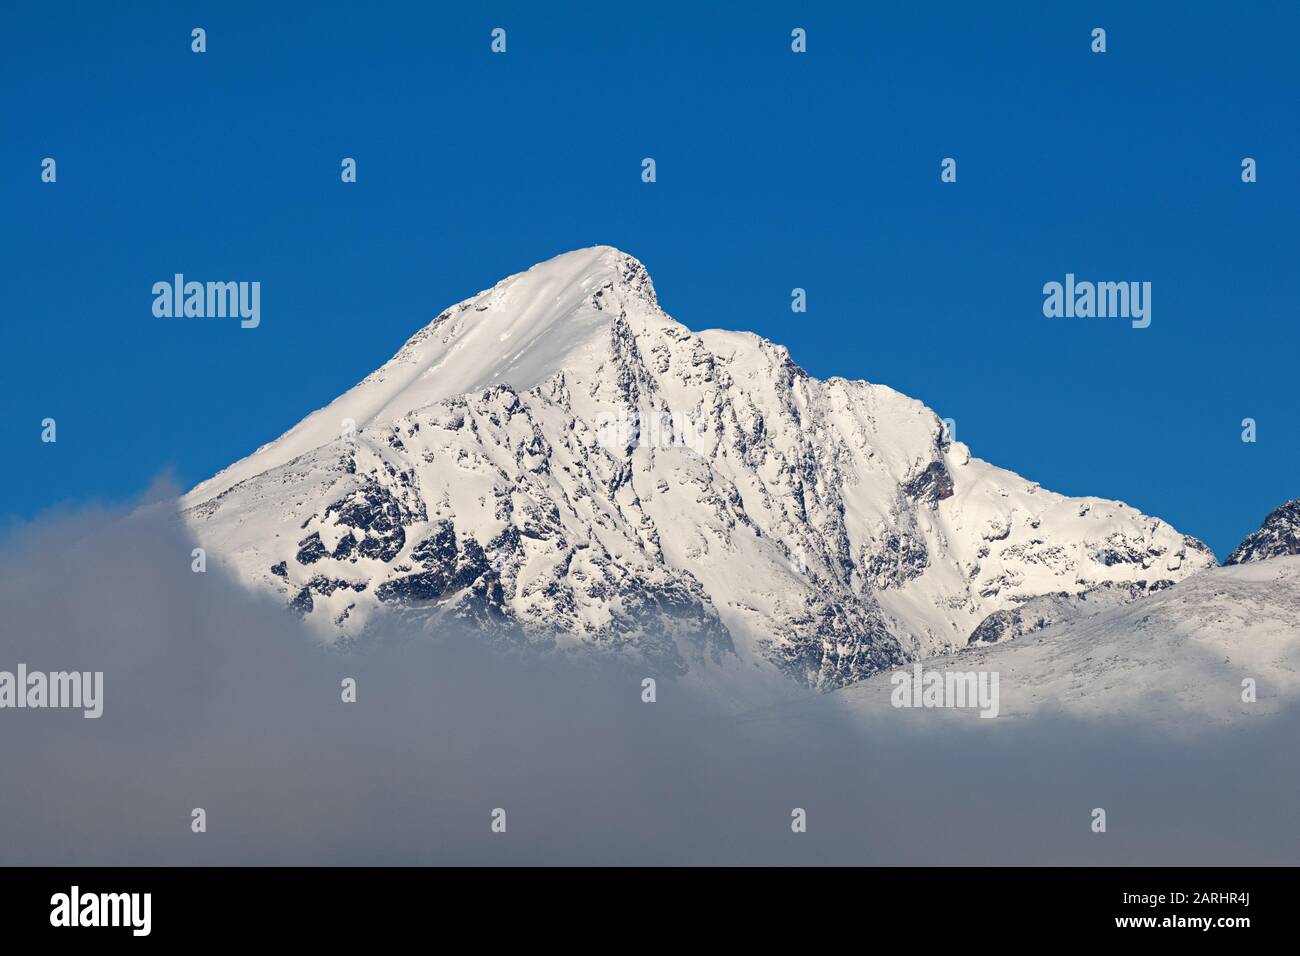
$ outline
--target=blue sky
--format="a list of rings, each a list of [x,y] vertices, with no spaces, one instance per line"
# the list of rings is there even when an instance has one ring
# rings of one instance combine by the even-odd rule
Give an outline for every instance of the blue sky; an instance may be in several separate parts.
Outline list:
[[[131,500],[164,471],[187,487],[271,439],[375,368],[443,308],[535,262],[576,247],[611,243],[646,263],[665,309],[689,326],[749,329],[785,344],[808,372],[888,383],[951,418],[975,454],[1063,493],[1118,497],[1227,552],[1276,505],[1299,494],[1296,261],[1300,220],[1296,4],[918,4],[877,12],[856,4],[471,4],[306,4],[296,14],[270,4],[23,4],[0,20],[0,259],[4,264],[0,517],[6,524],[70,502]],[[262,283],[262,324],[154,318],[150,286],[178,271],[199,279],[255,279]],[[1070,272],[1087,279],[1151,281],[1153,323],[1143,331],[1118,320],[1044,318],[1041,286]],[[341,157],[358,159],[357,184],[339,182]],[[508,53],[489,53],[490,29],[507,29]],[[790,313],[790,289],[807,288],[808,313]],[[958,159],[958,183],[940,183],[940,160]],[[808,54],[790,52],[792,27],[808,30]],[[40,443],[40,421],[57,418],[58,443]],[[207,29],[208,53],[190,52],[190,29]],[[39,181],[44,156],[58,160],[58,183]],[[1107,29],[1108,52],[1090,53],[1090,30]],[[1240,182],[1244,156],[1258,160],[1259,182]],[[658,182],[640,182],[642,157],[657,159]],[[1242,443],[1240,421],[1258,420],[1258,442]]]

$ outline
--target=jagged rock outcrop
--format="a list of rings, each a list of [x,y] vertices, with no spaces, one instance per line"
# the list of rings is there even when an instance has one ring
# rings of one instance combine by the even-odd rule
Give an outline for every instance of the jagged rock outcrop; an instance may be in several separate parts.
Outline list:
[[[1225,561],[1225,565],[1239,564],[1279,557],[1300,554],[1300,498],[1283,504],[1268,515],[1259,529],[1247,536]]]

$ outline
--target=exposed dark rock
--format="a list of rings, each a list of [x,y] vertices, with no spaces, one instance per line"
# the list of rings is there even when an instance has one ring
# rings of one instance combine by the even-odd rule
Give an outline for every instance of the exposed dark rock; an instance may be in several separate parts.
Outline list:
[[[457,547],[454,523],[448,520],[440,520],[433,525],[431,533],[414,546],[411,552],[411,558],[428,568],[436,567],[443,568],[454,565],[457,555]]]
[[[795,633],[782,635],[786,640],[769,646],[768,654],[785,672],[804,685],[819,690],[834,690],[907,662],[909,655],[890,632],[876,609],[864,609],[829,601],[821,601],[810,607],[807,615],[794,621]]]
[[[1259,529],[1246,537],[1225,561],[1225,565],[1242,564],[1282,556],[1300,554],[1300,498],[1285,503],[1269,514]]]
[[[368,582],[350,582],[345,580],[330,578],[324,575],[316,575],[311,578],[306,585],[306,589],[323,596],[328,596],[341,589],[350,589],[357,592],[365,591]]]
[[[300,541],[296,559],[301,565],[310,565],[329,555],[317,532],[313,532]]]
[[[903,485],[903,493],[912,499],[932,503],[952,497],[954,490],[953,481],[943,462],[935,459],[922,472]]]
[[[336,546],[333,555],[334,559],[344,559],[348,558],[356,551],[357,541],[350,530],[342,536]]]
[[[420,602],[436,601],[448,593],[449,578],[442,570],[431,570],[387,581],[377,588],[375,594],[380,601],[408,604]]]
[[[1120,564],[1142,564],[1153,555],[1141,542],[1131,539],[1116,531],[1108,537],[1103,544],[1093,549],[1092,556],[1093,560],[1108,567]]]
[[[389,490],[372,480],[353,493],[329,505],[325,511],[325,518],[334,515],[338,523],[350,529],[357,543],[355,549],[358,556],[377,559],[386,562],[392,561],[402,550],[406,542],[404,527],[414,517]]]
[[[304,616],[313,610],[314,604],[309,588],[304,587],[290,603],[289,607],[299,616]]]
[[[885,590],[900,587],[924,573],[929,564],[929,555],[924,539],[919,535],[914,535],[905,529],[899,532],[889,531],[873,552],[868,556],[864,566],[864,573],[873,587]]]

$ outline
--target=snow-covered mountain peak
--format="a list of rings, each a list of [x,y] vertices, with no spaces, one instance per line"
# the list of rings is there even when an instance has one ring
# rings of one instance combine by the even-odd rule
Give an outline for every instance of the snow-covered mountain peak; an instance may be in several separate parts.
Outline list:
[[[605,245],[565,254],[505,280],[443,312],[362,383],[184,497],[186,516],[211,553],[224,556],[250,584],[274,589],[326,634],[356,636],[377,613],[409,614],[422,627],[449,613],[556,645],[630,650],[678,672],[708,659],[771,664],[819,688],[841,686],[909,658],[961,648],[986,617],[1046,594],[1077,594],[1111,584],[1136,597],[1216,564],[1204,545],[1116,501],[1067,498],[971,456],[966,446],[948,440],[936,412],[888,387],[837,378],[817,381],[796,365],[785,348],[750,333],[690,329],[659,310],[649,277],[636,259]]]

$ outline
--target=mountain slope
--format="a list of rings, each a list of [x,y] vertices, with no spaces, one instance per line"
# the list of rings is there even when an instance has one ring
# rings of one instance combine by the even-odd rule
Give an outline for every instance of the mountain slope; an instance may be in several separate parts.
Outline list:
[[[804,683],[825,688],[842,686],[903,661],[959,648],[986,617],[1044,594],[1075,594],[1112,583],[1137,596],[1216,564],[1204,545],[1118,502],[1063,497],[973,457],[963,444],[948,441],[934,412],[887,387],[843,379],[815,380],[793,363],[786,349],[748,333],[690,330],[660,311],[646,269],[625,253],[599,246],[558,256],[448,309],[408,341],[395,357],[339,399],[184,496],[185,515],[200,540],[252,586],[274,588],[328,638],[357,637],[377,614],[398,615],[413,628],[430,628],[447,613],[523,640],[633,652],[677,673],[703,662],[773,664]]]
[[[999,674],[999,719],[1054,712],[1089,718],[1137,717],[1146,725],[1175,731],[1277,715],[1293,705],[1300,693],[1300,557],[1285,557],[1272,561],[1213,569],[1128,605],[1050,626],[1010,642],[925,662],[924,669],[957,672],[995,672]],[[840,703],[873,719],[910,719],[921,712],[997,725],[980,719],[976,708],[949,708],[925,712],[891,706],[892,675],[882,674],[843,691]],[[788,721],[806,711],[799,706],[762,710],[765,719]],[[1255,700],[1244,699],[1243,680],[1252,680]]]

